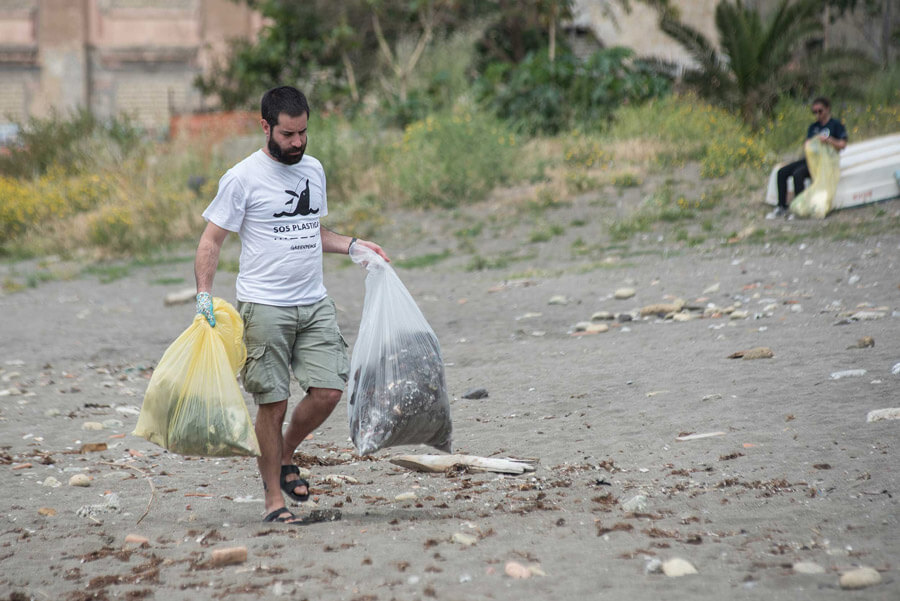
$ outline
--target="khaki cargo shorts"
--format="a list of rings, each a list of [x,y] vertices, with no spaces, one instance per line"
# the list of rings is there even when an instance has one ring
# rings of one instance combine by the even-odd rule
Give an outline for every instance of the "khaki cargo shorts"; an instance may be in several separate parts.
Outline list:
[[[244,322],[244,339],[247,349],[247,361],[241,373],[244,390],[253,395],[256,405],[287,400],[290,395],[290,378],[293,373],[304,392],[312,387],[345,390],[349,372],[348,347],[338,327],[334,302],[329,296],[313,305],[292,307],[280,307],[248,302],[238,302],[238,310]]]

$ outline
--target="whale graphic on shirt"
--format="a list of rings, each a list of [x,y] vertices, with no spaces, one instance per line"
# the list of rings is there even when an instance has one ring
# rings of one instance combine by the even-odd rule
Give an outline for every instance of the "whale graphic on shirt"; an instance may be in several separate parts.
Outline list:
[[[319,213],[319,209],[310,209],[310,194],[309,181],[307,178],[305,189],[298,194],[295,190],[285,190],[285,192],[291,196],[285,203],[285,205],[292,206],[296,201],[296,206],[291,212],[285,211],[273,214],[274,218],[288,217],[292,217],[297,215],[306,216]]]

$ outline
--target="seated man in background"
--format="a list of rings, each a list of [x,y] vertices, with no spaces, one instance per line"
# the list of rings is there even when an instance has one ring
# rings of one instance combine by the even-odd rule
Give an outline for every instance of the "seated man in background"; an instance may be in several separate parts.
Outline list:
[[[819,97],[812,102],[812,112],[816,119],[808,128],[806,139],[808,140],[816,136],[824,143],[839,151],[846,147],[848,135],[845,128],[839,120],[832,118],[829,98]],[[767,220],[788,216],[787,185],[788,178],[792,178],[794,183],[794,196],[799,195],[805,189],[805,179],[810,177],[810,172],[805,157],[788,164],[777,171],[778,204],[774,210],[766,215]]]

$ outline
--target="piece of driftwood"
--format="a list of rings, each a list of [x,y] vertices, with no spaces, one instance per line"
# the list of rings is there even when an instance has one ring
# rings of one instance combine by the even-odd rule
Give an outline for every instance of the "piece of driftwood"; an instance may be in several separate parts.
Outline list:
[[[194,301],[197,293],[195,288],[185,288],[181,290],[167,294],[164,299],[164,305],[168,306],[188,303]]]
[[[681,442],[714,437],[723,436],[727,433],[720,431],[716,432],[711,432],[695,434],[689,434],[677,436],[675,440]]]
[[[441,455],[433,454],[425,454],[423,455],[402,455],[391,458],[390,462],[399,466],[423,472],[443,472],[458,466],[462,466],[474,471],[486,471],[510,474],[521,474],[525,472],[531,472],[535,470],[536,459],[498,458],[456,454]]]

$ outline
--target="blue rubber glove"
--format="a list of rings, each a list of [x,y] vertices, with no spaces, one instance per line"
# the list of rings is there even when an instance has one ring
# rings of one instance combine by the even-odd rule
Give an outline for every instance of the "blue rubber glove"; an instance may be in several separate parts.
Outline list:
[[[213,304],[211,294],[208,292],[199,292],[196,297],[196,309],[198,313],[204,316],[211,327],[215,327],[216,322],[213,310]]]

